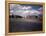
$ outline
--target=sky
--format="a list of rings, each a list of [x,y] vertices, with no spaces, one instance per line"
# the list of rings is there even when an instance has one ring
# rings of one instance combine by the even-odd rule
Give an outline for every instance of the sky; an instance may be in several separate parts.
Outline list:
[[[41,12],[43,8],[43,6],[42,5],[38,5],[30,4],[10,4],[10,15],[13,15],[11,14],[15,15],[24,16],[22,17],[26,16],[30,15],[30,16],[34,15],[38,15],[42,13]]]

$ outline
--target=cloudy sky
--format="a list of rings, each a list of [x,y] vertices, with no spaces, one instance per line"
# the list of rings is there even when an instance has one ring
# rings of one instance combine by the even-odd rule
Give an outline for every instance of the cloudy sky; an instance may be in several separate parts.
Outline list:
[[[10,4],[10,15],[14,14],[15,15],[19,15],[25,17],[23,16],[32,15],[37,15],[41,14],[42,8],[43,10],[42,5],[38,5],[26,4]]]

